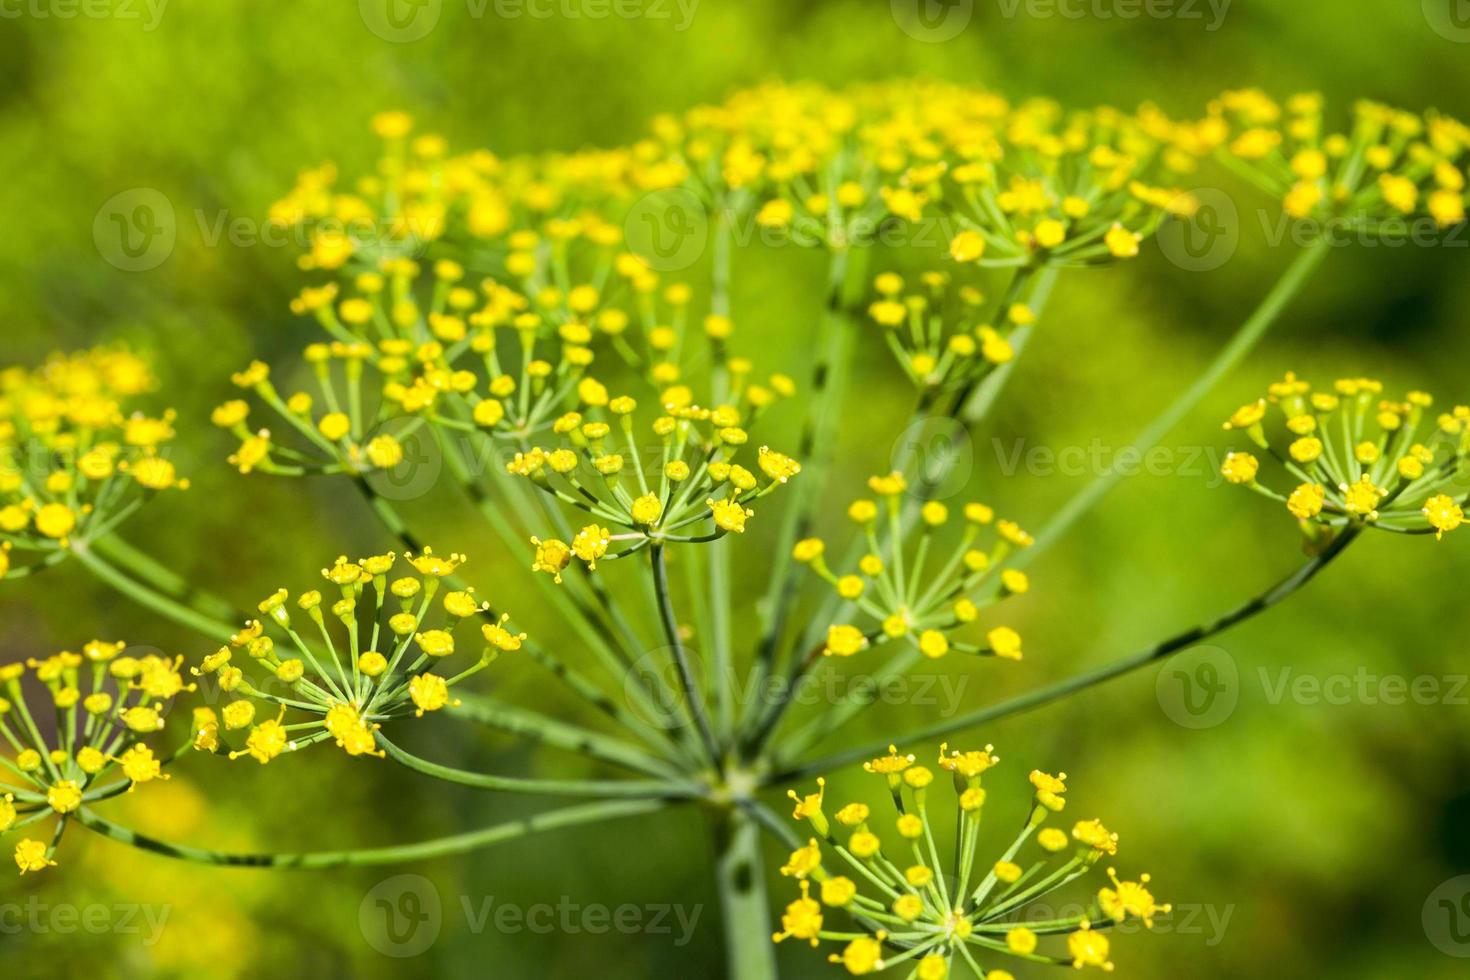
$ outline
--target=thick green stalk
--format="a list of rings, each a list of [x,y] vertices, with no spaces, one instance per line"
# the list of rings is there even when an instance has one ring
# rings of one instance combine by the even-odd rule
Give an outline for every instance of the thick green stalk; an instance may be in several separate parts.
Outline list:
[[[797,455],[804,472],[796,479],[771,560],[769,583],[761,605],[765,622],[750,689],[758,691],[774,668],[787,617],[798,590],[788,581],[792,570],[791,549],[795,542],[808,533],[834,451],[836,424],[851,368],[854,329],[846,297],[852,251],[845,249],[832,252],[816,363],[814,367],[809,398],[810,407],[801,437]],[[746,706],[744,724],[759,720],[760,699]]]
[[[1046,705],[1158,662],[1270,609],[1302,588],[1347,548],[1362,530],[1358,527],[1350,527],[1341,531],[1326,548],[1273,587],[1218,617],[1184,631],[1128,657],[997,704],[962,715],[903,736],[905,742],[914,743],[942,737]],[[890,741],[884,740],[790,768],[771,777],[768,783],[778,783],[819,774],[882,753]]]
[[[618,800],[568,807],[461,834],[402,845],[367,849],[296,853],[231,853],[198,848],[150,837],[110,822],[86,807],[76,812],[78,822],[96,833],[128,845],[176,859],[212,865],[282,869],[313,869],[403,863],[456,855],[551,830],[652,813],[669,806],[666,800]]]
[[[1131,448],[1139,456],[1154,447],[1232,370],[1251,352],[1322,262],[1330,246],[1325,236],[1301,251],[1261,303],[1209,365],[1181,395],[1133,440]],[[1034,545],[1020,552],[1010,564],[1014,567],[1021,568],[1034,561],[1124,478],[1117,469],[1098,475],[1063,506],[1037,534]]]
[[[775,980],[777,972],[761,848],[760,828],[753,818],[739,807],[716,817],[715,831],[717,848],[716,875],[719,888],[726,947],[727,975],[731,980]]]

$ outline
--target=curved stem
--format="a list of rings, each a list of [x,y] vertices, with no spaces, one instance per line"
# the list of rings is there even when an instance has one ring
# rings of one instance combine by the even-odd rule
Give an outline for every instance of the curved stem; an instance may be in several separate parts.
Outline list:
[[[413,770],[444,781],[484,790],[566,796],[653,798],[689,797],[700,795],[700,787],[688,782],[626,780],[618,781],[529,779],[478,773],[446,766],[420,758],[397,746],[379,732],[376,739],[392,759]]]
[[[1140,456],[1158,444],[1204,397],[1228,373],[1250,353],[1325,258],[1330,244],[1324,238],[1303,249],[1261,303],[1240,327],[1230,341],[1189,387],[1133,440],[1130,447]],[[1116,469],[1099,475],[1066,503],[1037,534],[1033,546],[1022,551],[1011,562],[1012,567],[1022,568],[1037,558],[1123,479],[1123,474]]]
[[[708,717],[700,690],[680,634],[669,588],[663,545],[655,543],[650,549],[651,560],[658,611],[678,672],[681,686],[689,709],[711,762],[723,774],[723,759]]]
[[[666,761],[616,737],[547,717],[537,712],[500,702],[488,697],[463,692],[456,695],[461,704],[444,709],[448,714],[510,734],[590,758],[618,765],[659,778],[678,777],[680,772]]]
[[[152,556],[121,538],[115,532],[91,541],[92,548],[112,565],[129,573],[155,590],[181,602],[202,615],[215,619],[244,622],[253,617],[247,612],[235,608],[233,604],[205,589],[199,588]]]
[[[93,552],[85,542],[73,542],[72,549],[75,557],[99,579],[133,601],[178,623],[222,643],[226,642],[238,632],[238,628],[201,613],[142,584],[111,565]]]
[[[211,865],[284,869],[314,869],[399,863],[455,855],[546,831],[655,812],[670,805],[665,799],[635,801],[607,801],[555,810],[461,834],[397,846],[353,850],[295,853],[231,853],[198,848],[150,837],[113,823],[84,807],[75,814],[77,821],[90,830],[124,844],[176,859]]]
[[[1321,552],[1273,587],[1221,616],[1184,631],[1128,657],[994,705],[974,711],[903,736],[905,742],[926,741],[1034,709],[1077,693],[1163,660],[1201,641],[1224,631],[1271,608],[1302,588],[1347,548],[1363,529],[1359,526],[1346,528]],[[822,759],[797,765],[770,777],[768,784],[803,778],[880,754],[892,740],[886,739],[881,742],[835,754]]]

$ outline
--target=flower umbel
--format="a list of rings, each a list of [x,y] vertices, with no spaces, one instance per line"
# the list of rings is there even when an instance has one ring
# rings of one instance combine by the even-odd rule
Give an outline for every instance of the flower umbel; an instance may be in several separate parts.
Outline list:
[[[880,818],[866,803],[852,802],[837,810],[830,821],[823,809],[823,792],[801,799],[795,817],[808,820],[818,836],[794,854],[782,872],[797,878],[802,895],[787,908],[776,942],[792,937],[818,946],[825,940],[845,945],[828,959],[858,976],[898,967],[911,977],[945,979],[957,959],[981,977],[1010,976],[990,964],[1007,959],[1112,970],[1109,939],[1098,928],[1136,919],[1151,929],[1156,916],[1170,912],[1148,890],[1149,876],[1125,882],[1109,867],[1110,887],[1100,887],[1088,908],[1071,916],[1037,913],[1034,907],[1059,890],[1095,872],[1103,858],[1117,855],[1118,837],[1096,820],[1082,821],[1065,830],[1048,822],[1065,808],[1063,777],[1032,773],[1035,800],[1025,826],[996,861],[978,858],[979,832],[986,799],[982,776],[1000,762],[989,746],[980,751],[952,752],[942,745],[936,768],[950,774],[951,789],[942,792],[956,809],[957,848],[950,861],[942,861],[930,812],[938,772],[894,751],[864,767],[884,779],[890,816]],[[833,928],[826,919],[839,913],[861,931]],[[1066,938],[1049,952],[1050,937]]]
[[[901,515],[906,480],[897,472],[870,479],[869,486],[878,499],[862,498],[849,505],[847,516],[860,527],[868,547],[855,572],[840,575],[826,565],[824,542],[814,538],[798,542],[792,555],[832,585],[840,596],[874,623],[868,628],[848,622],[830,625],[825,654],[848,657],[870,646],[904,641],[932,659],[955,652],[1021,659],[1021,636],[1008,626],[994,625],[986,631],[983,644],[957,639],[955,635],[979,620],[982,610],[1029,590],[1029,578],[1022,572],[1002,567],[1011,550],[1031,544],[1031,536],[1010,520],[997,520],[991,507],[978,503],[964,504],[960,518],[963,526],[943,557],[933,555],[936,540],[953,518],[948,506],[932,501],[921,506],[912,554],[903,537]],[[993,537],[988,547],[978,547],[983,535]]]
[[[375,733],[388,720],[412,714],[418,717],[453,704],[452,689],[491,664],[501,652],[518,650],[526,634],[510,632],[505,614],[494,618],[469,589],[440,595],[441,582],[464,562],[463,556],[442,557],[429,551],[399,560],[393,553],[351,561],[343,557],[323,571],[329,596],[313,589],[294,598],[283,588],[259,604],[263,619],[251,621],[227,644],[192,670],[198,676],[212,675],[229,699],[208,731],[200,731],[201,747],[215,752],[224,740],[220,733],[245,730],[242,748],[228,752],[231,759],[247,756],[264,764],[283,754],[329,739],[350,756],[383,755]],[[452,675],[439,668],[456,652],[465,621],[481,621],[482,648],[472,664]],[[259,665],[250,677],[237,662],[241,656]],[[312,627],[298,632],[299,616],[311,621]],[[272,632],[286,637],[285,650],[277,644]],[[286,723],[293,712],[305,719]]]
[[[147,741],[164,729],[168,708],[178,694],[195,689],[179,673],[183,657],[169,658],[150,652],[130,656],[124,643],[93,640],[78,653],[67,651],[39,660],[0,667],[0,733],[15,755],[0,758],[6,772],[0,778],[0,836],[56,817],[56,826],[43,841],[27,837],[17,842],[14,857],[22,875],[55,865],[53,856],[70,815],[86,805],[168,776],[161,771],[173,758],[158,759]],[[29,675],[46,693],[29,699],[24,683]],[[55,718],[55,735],[44,738],[40,724]]]
[[[1226,423],[1226,429],[1241,429],[1257,449],[1275,459],[1295,487],[1275,491],[1261,482],[1259,459],[1248,452],[1231,452],[1221,470],[1227,480],[1279,501],[1308,530],[1363,525],[1394,532],[1442,536],[1463,524],[1466,493],[1463,481],[1470,450],[1470,408],[1459,406],[1435,416],[1432,397],[1415,390],[1396,400],[1383,397],[1383,383],[1367,378],[1339,379],[1329,390],[1313,390],[1310,384],[1291,373],[1269,388],[1267,397],[1241,407]],[[1271,420],[1270,407],[1280,411],[1284,425]]]

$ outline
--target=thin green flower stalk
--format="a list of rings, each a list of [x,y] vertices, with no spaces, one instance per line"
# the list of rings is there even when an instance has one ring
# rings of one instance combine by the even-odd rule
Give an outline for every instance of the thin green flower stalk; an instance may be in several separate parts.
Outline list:
[[[149,742],[165,729],[165,718],[176,696],[194,690],[181,674],[182,657],[169,658],[155,653],[130,654],[125,643],[93,640],[78,653],[65,651],[46,658],[0,666],[0,754],[0,836],[27,830],[14,845],[14,861],[22,875],[56,866],[55,853],[68,823],[84,805],[112,797],[158,779],[168,779],[162,768],[190,746],[186,740],[174,754],[160,759]],[[49,834],[39,832],[47,820],[55,820]]]
[[[897,526],[907,482],[897,472],[869,479],[868,487],[878,499],[861,498],[850,504],[846,515],[859,527],[869,550],[858,562],[857,570],[840,576],[825,564],[823,540],[813,537],[797,544],[795,555],[876,625],[868,630],[847,622],[830,625],[823,654],[850,658],[871,646],[900,641],[935,660],[952,651],[1021,659],[1021,637],[1006,625],[989,628],[984,647],[952,640],[952,632],[976,622],[982,609],[1030,589],[1026,575],[1002,567],[1011,549],[1030,545],[1031,536],[1011,520],[996,520],[993,508],[977,502],[962,507],[963,531],[945,553],[934,554],[936,537],[950,520],[950,507],[932,500],[921,509],[921,529],[911,550]],[[993,526],[996,534],[988,549],[977,547],[982,531]],[[879,539],[880,526],[889,532],[884,540]]]
[[[13,367],[0,371],[0,578],[25,576],[67,559],[73,543],[108,536],[147,500],[162,491],[187,488],[188,480],[180,476],[168,454],[175,435],[173,411],[146,414],[143,399],[159,385],[145,360],[121,348],[98,348],[73,354],[54,354],[37,369]]]
[[[1470,497],[1465,481],[1470,461],[1470,407],[1458,406],[1434,416],[1432,395],[1411,390],[1400,400],[1384,398],[1382,382],[1366,378],[1338,379],[1329,390],[1314,391],[1308,382],[1289,372],[1284,379],[1269,386],[1266,397],[1239,408],[1224,425],[1228,429],[1241,431],[1297,485],[1288,492],[1275,491],[1261,482],[1261,459],[1247,451],[1231,452],[1221,468],[1224,478],[1283,504],[1310,538],[1319,539],[1352,524],[1399,533],[1444,535],[1464,523],[1463,505]]]
[[[1045,685],[1005,701],[963,713],[910,734],[917,741],[940,739],[1029,711],[1084,692],[1118,678],[1159,663],[1270,610],[1300,591],[1347,550],[1362,532],[1361,526],[1349,526],[1289,575],[1257,595],[1219,615],[1181,631],[1125,657]],[[804,742],[796,737],[776,747],[775,767],[768,781],[776,786],[849,764],[881,750],[881,743],[853,747],[816,760],[789,765],[786,760],[815,740],[809,737]],[[860,700],[841,706],[818,732],[824,735],[836,730],[866,705]]]
[[[847,516],[860,530],[861,554],[853,570],[840,574],[828,566],[825,542],[820,538],[804,539],[793,548],[793,561],[810,567],[842,601],[840,618],[827,625],[824,640],[814,643],[804,657],[791,661],[784,691],[790,692],[827,657],[888,656],[881,672],[899,674],[924,657],[933,660],[954,653],[1019,661],[1023,656],[1021,634],[1004,623],[974,626],[991,607],[1031,590],[1027,574],[1004,566],[1012,552],[1030,547],[1032,536],[1013,521],[997,518],[993,507],[975,501],[960,508],[962,531],[946,546],[941,542],[952,515],[948,506],[933,500],[921,506],[918,532],[902,526],[907,483],[900,472],[870,478],[868,487],[878,499],[860,498],[847,507]],[[757,728],[756,743],[773,733],[791,705],[789,697],[775,698]],[[847,719],[838,705],[792,737],[803,748],[811,731],[825,731]],[[792,750],[791,740],[783,740],[783,750]],[[990,541],[982,548],[982,534]]]
[[[1060,891],[1095,874],[1102,861],[1117,856],[1120,838],[1095,819],[1078,821],[1068,830],[1048,823],[1066,808],[1067,776],[1032,771],[1033,803],[1024,824],[996,861],[981,857],[979,843],[987,799],[982,777],[1000,761],[990,748],[967,752],[940,750],[937,773],[890,745],[888,755],[866,762],[864,770],[884,780],[886,800],[875,809],[865,802],[850,802],[827,816],[825,779],[819,779],[816,793],[804,796],[792,792],[795,819],[808,821],[814,837],[792,852],[781,873],[796,880],[801,895],[788,905],[773,939],[803,941],[818,949],[825,941],[841,945],[828,959],[855,976],[894,970],[912,980],[946,980],[958,966],[988,980],[1012,977],[1003,966],[1015,962],[1113,971],[1107,929],[1135,918],[1151,928],[1156,915],[1168,915],[1171,906],[1158,903],[1149,888],[1149,875],[1125,882],[1109,867],[1108,880],[1075,914],[1065,914],[1054,904]],[[954,848],[949,861],[940,855],[934,810],[936,792],[955,810]],[[949,790],[933,785],[948,772]]]

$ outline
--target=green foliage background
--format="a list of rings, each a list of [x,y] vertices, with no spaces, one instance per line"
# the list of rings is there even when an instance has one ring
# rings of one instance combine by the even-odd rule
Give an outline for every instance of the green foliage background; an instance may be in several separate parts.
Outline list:
[[[129,527],[127,536],[239,603],[309,579],[334,556],[388,546],[364,509],[331,486],[241,478],[223,463],[229,447],[203,418],[229,391],[227,375],[254,356],[277,361],[304,346],[310,330],[285,310],[300,281],[292,249],[209,239],[220,216],[257,221],[298,169],[331,157],[356,173],[376,150],[365,123],[381,107],[405,107],[460,147],[486,145],[501,153],[628,142],[649,118],[771,78],[845,83],[921,73],[1074,104],[1156,102],[1184,116],[1221,88],[1320,89],[1339,112],[1360,95],[1470,118],[1470,48],[1431,31],[1419,3],[1236,0],[1215,32],[1202,20],[1004,16],[1010,4],[978,0],[970,28],[945,44],[906,36],[881,0],[702,0],[687,31],[668,20],[473,17],[464,0],[444,0],[439,27],[417,43],[389,44],[366,29],[356,4],[173,0],[157,20],[61,18],[44,2],[0,22],[0,348],[5,362],[32,362],[51,350],[122,337],[156,353],[196,490],[155,504]],[[1022,793],[1029,768],[1067,769],[1078,816],[1100,815],[1123,834],[1122,869],[1152,870],[1160,897],[1231,914],[1225,931],[1119,938],[1119,976],[1460,977],[1464,968],[1427,942],[1420,909],[1437,884],[1470,871],[1470,717],[1465,707],[1271,703],[1258,673],[1463,675],[1470,541],[1371,536],[1289,605],[1217,641],[1241,666],[1242,701],[1227,723],[1199,732],[1176,726],[1159,709],[1151,672],[975,734],[997,745],[1005,765],[989,782],[993,799]],[[364,943],[357,921],[363,895],[396,869],[276,875],[181,866],[70,832],[57,872],[0,884],[0,901],[169,903],[163,942],[146,947],[137,935],[0,934],[6,976],[97,970],[120,976],[719,976],[722,955],[705,824],[690,810],[424,866],[447,905],[443,935],[421,958],[391,961]],[[968,675],[966,705],[982,703],[1137,648],[1260,590],[1299,560],[1289,518],[1255,496],[1220,488],[1194,450],[1224,451],[1219,418],[1289,367],[1316,379],[1365,372],[1460,403],[1470,397],[1464,313],[1470,291],[1462,248],[1340,248],[1260,351],[1168,439],[1182,472],[1130,479],[1037,567],[1024,621],[1027,661]],[[1152,248],[1122,269],[1067,277],[992,426],[977,435],[972,491],[1034,526],[1090,476],[1005,471],[1015,447],[1119,446],[1191,379],[1292,257],[1292,247],[1271,245],[1249,197],[1238,254],[1213,273],[1183,272]],[[538,804],[458,791],[323,750],[271,765],[187,763],[169,784],[117,804],[115,812],[160,835],[233,848],[309,849],[406,841],[495,822]],[[47,653],[102,634],[199,656],[199,639],[144,614],[68,567],[0,589],[0,661]],[[773,369],[803,377],[820,300],[820,257],[785,249],[737,256],[734,311],[742,343]],[[668,936],[472,934],[458,899],[703,905],[692,944],[678,949]],[[104,200],[134,186],[161,190],[179,215],[178,246],[159,269],[128,274],[103,261],[92,241],[93,219]],[[867,396],[846,417],[837,475],[850,487],[885,464],[909,399],[879,342],[864,345],[857,383]],[[524,554],[504,555],[458,504],[427,499],[416,511],[437,542],[472,553],[479,586],[554,644],[557,628],[527,594]],[[436,720],[416,736],[431,757],[515,773],[540,764],[576,774],[579,764]],[[505,660],[492,673],[512,696],[561,707],[529,668]],[[850,737],[903,733],[927,711],[889,707],[868,711]],[[737,548],[746,610],[759,590],[766,521]],[[790,977],[826,971],[807,948],[781,950]]]

